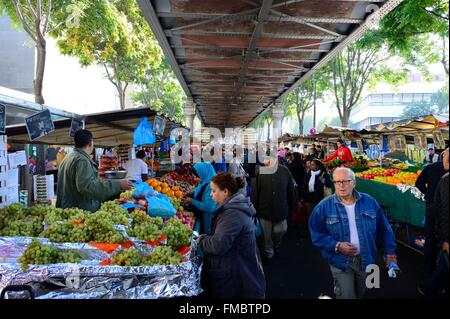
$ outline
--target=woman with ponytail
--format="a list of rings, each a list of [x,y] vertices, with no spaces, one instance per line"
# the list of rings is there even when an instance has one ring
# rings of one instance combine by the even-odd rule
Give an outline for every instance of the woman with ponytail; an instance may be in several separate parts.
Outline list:
[[[256,212],[249,198],[242,195],[239,191],[244,186],[244,181],[240,178],[234,178],[230,173],[222,173],[213,177],[210,184],[211,188],[211,197],[218,206],[215,212],[210,232],[199,237],[198,242],[204,254],[204,258],[202,274],[202,286],[210,298],[226,298],[261,299],[265,298],[265,278],[255,238],[255,225],[252,218],[255,216]]]

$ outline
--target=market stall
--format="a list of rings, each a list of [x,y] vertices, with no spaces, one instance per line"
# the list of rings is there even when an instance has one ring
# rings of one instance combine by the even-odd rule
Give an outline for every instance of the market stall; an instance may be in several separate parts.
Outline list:
[[[339,139],[346,141],[348,145],[353,145],[353,161],[343,162],[336,159],[328,163],[329,173],[337,167],[343,166],[351,168],[357,174],[357,190],[369,194],[374,197],[383,208],[390,216],[393,221],[423,228],[425,209],[425,202],[421,193],[414,185],[417,178],[421,172],[423,156],[431,144],[437,149],[442,150],[448,145],[448,117],[430,115],[422,117],[377,125],[366,130],[355,130],[350,128],[326,127],[324,131],[314,135],[318,140],[325,139],[329,142]],[[368,150],[371,144],[378,148],[377,156],[367,157]]]
[[[196,296],[202,292],[200,285],[201,259],[196,253],[196,239],[200,226],[193,214],[184,210],[181,201],[184,195],[193,190],[199,181],[187,171],[179,171],[167,175],[160,179],[151,179],[146,183],[135,183],[135,189],[122,193],[118,199],[103,203],[100,209],[94,213],[85,212],[79,209],[59,209],[49,205],[38,205],[27,209],[17,202],[0,210],[0,290],[3,295],[8,291],[21,287],[19,292],[8,292],[16,298],[24,298],[31,294],[36,298],[44,299],[87,298],[105,298],[122,299],[126,298],[149,299]]]

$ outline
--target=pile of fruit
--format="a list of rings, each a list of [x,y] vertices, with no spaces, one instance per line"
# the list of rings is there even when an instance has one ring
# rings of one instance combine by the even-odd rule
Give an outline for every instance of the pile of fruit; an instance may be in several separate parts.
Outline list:
[[[162,234],[163,220],[161,217],[150,217],[144,211],[135,210],[132,214],[133,220],[130,227],[127,232],[131,236],[144,241],[154,242],[161,238]]]
[[[159,181],[156,179],[152,178],[147,181],[147,184],[153,188],[154,190],[167,196],[171,199],[182,199],[183,197],[183,193],[180,188],[179,186],[169,186],[168,183]]]
[[[372,180],[388,184],[395,185],[401,184],[414,185],[417,179],[421,172],[420,170],[416,173],[408,172],[404,172],[400,170],[393,168],[388,169],[380,168],[372,168],[361,173],[357,173],[356,176],[365,179],[372,179]]]
[[[21,266],[24,271],[28,270],[29,264],[34,264],[41,265],[45,264],[66,263],[77,263],[81,261],[81,257],[77,252],[70,250],[59,249],[50,245],[46,245],[42,244],[36,239],[32,239],[31,243],[24,252],[21,257],[19,257],[18,261],[21,265]]]
[[[146,256],[142,254],[137,249],[133,248],[126,249],[115,253],[111,261],[111,265],[128,266],[143,266],[166,265],[175,265],[180,264],[183,260],[182,255],[170,247],[166,246],[158,246],[150,255]]]
[[[331,173],[338,167],[344,167],[352,169],[355,172],[361,172],[367,170],[368,166],[367,167],[368,163],[367,160],[362,157],[359,158],[352,161],[346,161],[348,162],[341,161],[337,158],[336,158],[332,161],[330,163],[326,164],[329,173]]]
[[[194,215],[192,212],[188,212],[183,210],[184,211],[177,211],[177,213],[175,217],[180,220],[183,224],[187,225],[191,229],[195,228],[194,227],[195,222]]]
[[[163,232],[167,237],[167,245],[176,248],[189,245],[193,231],[190,227],[186,225],[180,220],[176,218],[172,218],[167,220],[163,227]]]
[[[195,176],[191,174],[179,174],[175,172],[171,172],[166,174],[165,173],[164,177],[169,179],[175,182],[181,182],[186,183],[191,185],[196,186],[200,183],[200,179]]]

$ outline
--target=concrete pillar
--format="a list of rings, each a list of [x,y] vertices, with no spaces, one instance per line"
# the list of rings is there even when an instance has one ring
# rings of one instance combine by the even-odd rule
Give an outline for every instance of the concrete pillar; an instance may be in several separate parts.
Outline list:
[[[274,135],[278,138],[282,136],[282,123],[284,112],[283,106],[281,102],[275,102],[272,108],[273,125],[274,131]]]
[[[194,118],[196,113],[195,110],[195,104],[192,99],[188,99],[186,102],[184,109],[184,113],[187,127],[191,130],[191,134],[192,134],[194,127]]]

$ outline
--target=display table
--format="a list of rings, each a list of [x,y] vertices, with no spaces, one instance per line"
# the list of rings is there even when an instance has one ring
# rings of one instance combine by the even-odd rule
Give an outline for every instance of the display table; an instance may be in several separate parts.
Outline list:
[[[379,204],[379,205],[389,207],[390,214],[395,221],[402,222],[416,226],[423,227],[423,224],[425,212],[425,201],[417,198],[409,192],[402,193],[396,186],[378,182],[371,180],[363,179],[356,177],[357,184],[356,187],[357,191],[368,194],[375,198]]]

